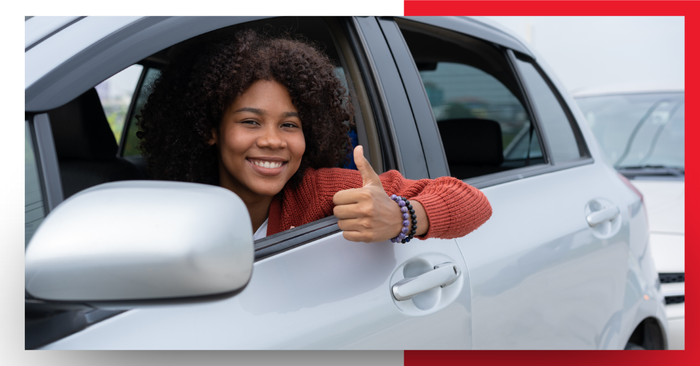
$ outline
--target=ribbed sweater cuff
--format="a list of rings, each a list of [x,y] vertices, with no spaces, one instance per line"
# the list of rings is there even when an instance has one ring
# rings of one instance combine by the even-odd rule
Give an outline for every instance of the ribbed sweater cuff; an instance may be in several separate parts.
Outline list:
[[[438,213],[441,207],[448,207],[448,203],[440,197],[435,195],[431,195],[419,195],[410,199],[420,202],[424,209],[428,218],[429,228],[426,234],[415,237],[422,240],[431,237],[439,237],[447,232],[452,225],[452,215],[441,215],[448,217],[440,218]]]

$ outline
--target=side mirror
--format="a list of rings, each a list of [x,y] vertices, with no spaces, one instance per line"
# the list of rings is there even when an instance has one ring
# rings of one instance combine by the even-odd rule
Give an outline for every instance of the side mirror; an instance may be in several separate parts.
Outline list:
[[[31,295],[42,300],[121,305],[135,305],[163,301],[194,300],[213,295],[220,297],[234,294],[245,287],[251,277],[254,259],[252,226],[246,206],[239,197],[227,189],[203,184],[159,181],[124,181],[98,185],[77,194],[57,206],[45,219],[31,240],[25,252],[25,289]]]

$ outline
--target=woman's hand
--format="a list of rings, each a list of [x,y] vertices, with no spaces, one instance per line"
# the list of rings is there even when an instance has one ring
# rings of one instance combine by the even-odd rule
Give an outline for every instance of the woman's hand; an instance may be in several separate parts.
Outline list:
[[[398,235],[403,226],[402,214],[398,205],[387,195],[382,186],[380,179],[364,156],[362,146],[357,146],[354,150],[354,160],[363,180],[363,188],[350,189],[337,192],[333,198],[334,206],[334,215],[339,219],[338,224],[343,233],[345,239],[358,242],[378,242],[388,240]],[[421,235],[426,233],[428,228],[427,216],[421,204],[416,201],[410,201],[418,218],[418,228],[415,235]]]

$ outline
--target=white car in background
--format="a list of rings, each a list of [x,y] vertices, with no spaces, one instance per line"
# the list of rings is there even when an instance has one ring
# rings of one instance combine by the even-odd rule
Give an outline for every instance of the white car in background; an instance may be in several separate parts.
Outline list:
[[[667,317],[669,322],[669,349],[684,349],[684,343],[684,188],[684,88],[680,86],[655,86],[641,86],[579,90],[573,94],[606,156],[619,172],[626,177],[643,195],[648,215],[652,253],[659,273],[662,291],[665,297]]]

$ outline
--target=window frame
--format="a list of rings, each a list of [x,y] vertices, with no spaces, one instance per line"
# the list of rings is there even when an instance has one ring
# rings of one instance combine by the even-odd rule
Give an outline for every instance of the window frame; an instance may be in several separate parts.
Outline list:
[[[31,136],[44,201],[45,213],[47,215],[64,200],[60,172],[49,117],[47,113],[32,114],[28,113],[25,120],[29,123],[29,128]]]
[[[558,89],[544,71],[538,64],[535,59],[527,55],[509,50],[509,57],[514,67],[517,71],[520,82],[528,97],[529,103],[535,117],[539,120],[540,116],[534,103],[533,99],[529,97],[532,93],[522,77],[521,71],[517,64],[518,60],[522,62],[530,63],[546,84],[555,97],[566,117],[575,139],[579,152],[579,158],[570,159],[563,162],[556,162],[550,157],[550,163],[554,165],[558,165],[574,161],[590,159],[591,155],[585,140],[576,120],[568,105],[560,93]],[[550,146],[546,136],[546,132],[542,125],[542,133],[544,136],[547,150],[551,152]]]
[[[593,163],[593,159],[588,151],[587,146],[573,115],[557,89],[539,66],[526,48],[516,40],[503,33],[497,32],[469,19],[451,19],[445,22],[443,18],[429,17],[396,18],[401,22],[411,22],[411,26],[418,28],[437,38],[452,40],[456,37],[465,36],[479,39],[484,42],[492,44],[502,51],[518,84],[524,100],[524,106],[530,115],[531,122],[535,128],[545,163],[515,168],[504,171],[463,179],[464,182],[480,189],[504,183]],[[538,116],[533,108],[531,96],[515,63],[515,52],[532,60],[538,71],[546,81],[564,110],[570,123],[580,149],[582,143],[587,155],[577,159],[554,164],[551,159],[549,147]],[[404,81],[413,79],[418,81],[425,97],[411,99],[411,103],[417,105],[421,104],[431,109],[430,104],[414,62],[412,62],[415,72],[403,71],[401,75]],[[427,148],[434,148],[439,145],[444,156],[441,139],[438,145],[437,141],[430,145],[426,143]],[[433,115],[431,122],[437,129],[437,123]],[[409,50],[402,37],[405,49]],[[421,123],[429,123],[422,119]]]
[[[495,46],[503,60],[507,65],[522,97],[522,105],[528,113],[542,151],[544,163],[514,168],[499,172],[468,178],[462,180],[478,188],[482,188],[491,185],[518,179],[522,177],[531,175],[549,164],[546,145],[542,141],[540,131],[541,127],[531,107],[529,98],[523,87],[522,81],[507,54],[508,49],[490,40],[478,39],[483,42]],[[396,24],[396,29],[399,33],[402,26],[409,30],[422,33],[434,38],[441,39],[458,45],[462,43],[458,38],[463,37],[477,38],[470,34],[445,28],[428,23],[423,23],[419,20],[412,18],[408,20],[398,20],[405,25]],[[424,108],[430,109],[430,119],[424,118],[420,121],[424,125],[428,125],[437,131],[437,122],[433,114],[432,109],[415,62],[405,41],[401,34],[401,40],[412,65],[412,70],[403,69],[404,82],[410,82],[419,86],[422,92],[421,98],[414,96],[411,102],[415,105],[420,105]],[[445,155],[441,138],[438,134],[432,144],[434,150],[436,145],[440,147],[440,154]],[[423,127],[424,131],[429,127]]]

